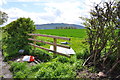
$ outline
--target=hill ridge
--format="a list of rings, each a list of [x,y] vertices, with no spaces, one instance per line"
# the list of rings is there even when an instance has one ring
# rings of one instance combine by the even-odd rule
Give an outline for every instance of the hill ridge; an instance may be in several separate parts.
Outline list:
[[[71,24],[63,23],[50,23],[46,24],[36,24],[36,29],[56,29],[56,27],[74,27],[78,29],[84,29],[84,26],[75,24]]]

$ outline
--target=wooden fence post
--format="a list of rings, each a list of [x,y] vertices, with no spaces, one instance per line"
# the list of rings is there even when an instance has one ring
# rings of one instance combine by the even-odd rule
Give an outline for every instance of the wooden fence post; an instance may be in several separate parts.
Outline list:
[[[33,39],[36,39],[36,36],[33,36]],[[33,45],[36,45],[36,41],[32,42],[35,44]],[[36,46],[35,48],[34,46],[34,51],[33,52],[35,53]]]
[[[54,43],[53,48],[53,49],[56,53],[57,49],[57,39],[56,38],[52,38],[54,39],[53,45]]]

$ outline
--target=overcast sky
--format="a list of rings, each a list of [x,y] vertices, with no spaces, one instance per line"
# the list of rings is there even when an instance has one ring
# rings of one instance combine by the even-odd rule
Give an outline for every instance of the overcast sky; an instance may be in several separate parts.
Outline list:
[[[55,23],[62,23],[77,24],[81,24],[82,21],[81,20],[79,17],[82,16],[89,17],[89,13],[88,13],[94,4],[95,3],[100,3],[102,1],[109,1],[107,0],[0,0],[0,10],[5,12],[7,13],[9,18],[7,22],[3,25],[10,23],[10,22],[15,20],[21,17],[27,17],[25,18],[29,17],[36,23],[34,24],[38,24]]]

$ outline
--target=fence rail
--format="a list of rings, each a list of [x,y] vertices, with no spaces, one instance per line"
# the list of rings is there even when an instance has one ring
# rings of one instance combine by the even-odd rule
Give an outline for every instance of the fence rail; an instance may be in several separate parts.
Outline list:
[[[54,43],[47,42],[43,41],[30,38],[27,39],[30,40],[43,43],[53,45],[55,45]],[[68,46],[57,44],[56,45],[57,46],[58,46],[70,49],[70,47]]]
[[[27,35],[36,36],[40,36],[53,38],[57,39],[70,40],[70,38],[62,37],[50,35],[38,34],[29,34]]]
[[[32,38],[28,38],[28,40],[30,40],[35,41],[33,43],[29,43],[29,45],[34,46],[34,50],[36,47],[47,51],[48,51],[52,52],[56,54],[62,55],[68,57],[69,57],[71,56],[63,53],[57,52],[57,46],[62,47],[69,49],[71,48],[68,46],[63,45],[59,44],[57,44],[57,39],[69,40],[70,42],[70,38],[62,37],[49,35],[37,34],[28,34],[29,36],[33,36],[33,40]],[[53,38],[54,42],[53,40],[53,43],[39,40],[35,39],[37,37],[35,36],[39,36],[46,37]],[[53,45],[53,50],[48,49],[40,46],[36,45],[36,42],[39,42],[47,44]]]

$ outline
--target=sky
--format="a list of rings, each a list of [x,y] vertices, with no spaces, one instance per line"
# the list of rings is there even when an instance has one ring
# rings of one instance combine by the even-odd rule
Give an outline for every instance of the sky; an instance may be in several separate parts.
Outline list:
[[[95,4],[100,3],[102,1],[110,1],[108,0],[0,0],[0,10],[7,13],[9,18],[8,17],[8,21],[2,25],[1,26],[5,25],[15,20],[16,20],[21,17],[30,18],[36,23],[34,24],[40,24],[57,23],[61,23],[76,24],[81,25],[82,21],[83,22],[79,17],[89,17],[89,13],[90,9],[92,9],[94,5]]]

